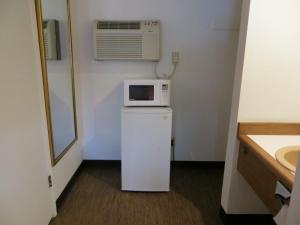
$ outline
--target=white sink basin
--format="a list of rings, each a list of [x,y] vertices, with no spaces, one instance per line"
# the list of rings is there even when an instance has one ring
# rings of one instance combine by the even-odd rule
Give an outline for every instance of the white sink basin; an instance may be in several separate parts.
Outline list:
[[[276,158],[279,163],[291,171],[295,173],[299,157],[300,153],[300,146],[288,146],[278,150],[276,153]]]

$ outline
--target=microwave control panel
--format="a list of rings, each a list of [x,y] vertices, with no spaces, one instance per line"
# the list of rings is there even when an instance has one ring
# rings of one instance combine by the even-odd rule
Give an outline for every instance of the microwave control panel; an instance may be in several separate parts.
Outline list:
[[[164,105],[168,106],[170,103],[170,97],[169,82],[167,83],[162,83],[161,90],[161,101],[162,105]]]

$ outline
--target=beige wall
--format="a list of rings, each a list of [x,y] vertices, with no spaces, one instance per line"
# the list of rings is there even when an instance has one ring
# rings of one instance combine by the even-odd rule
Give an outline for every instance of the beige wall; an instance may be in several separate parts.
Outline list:
[[[245,21],[240,38],[240,53],[235,76],[235,86],[232,107],[232,116],[230,124],[230,130],[228,138],[226,162],[222,198],[222,205],[227,213],[263,213],[268,212],[249,186],[239,174],[236,169],[239,142],[236,138],[237,122],[262,121],[266,122],[270,121],[275,122],[300,122],[300,91],[299,87],[300,81],[300,41],[300,2],[296,0],[289,0],[285,1],[277,0],[267,0],[263,1],[257,0],[244,0],[244,9],[243,17]],[[249,20],[247,18],[249,12]]]
[[[240,96],[239,121],[290,122],[300,122],[300,90],[299,86],[300,82],[300,10],[300,2],[296,0],[289,0],[285,1],[279,0],[272,1],[268,0],[263,1],[253,0],[250,13],[250,18],[248,26],[248,35],[247,39],[241,92]]]
[[[51,191],[48,187],[47,177],[51,173],[47,134],[42,88],[41,87],[42,83],[40,69],[39,53],[37,47],[37,38],[35,30],[35,14],[33,1],[2,0],[0,3],[0,25],[1,29],[0,36],[0,116],[0,175],[1,179],[0,192],[0,224],[7,225],[31,225],[36,224],[43,225],[47,225],[52,217],[56,214],[55,206]]]
[[[43,90],[36,22],[34,0],[23,1],[9,0],[2,0],[0,4],[0,22],[1,26],[0,39],[0,102],[1,106],[0,129],[0,175],[1,179],[0,192],[0,224],[19,224],[30,225],[34,224],[47,225],[51,217],[56,215],[55,201],[82,161],[80,142],[80,120],[78,121],[79,131],[79,140],[58,163],[54,168],[50,166],[50,156]],[[53,188],[49,190],[47,178],[51,174],[53,178]],[[80,101],[77,95],[77,108],[80,108]],[[77,115],[80,119],[80,109]]]

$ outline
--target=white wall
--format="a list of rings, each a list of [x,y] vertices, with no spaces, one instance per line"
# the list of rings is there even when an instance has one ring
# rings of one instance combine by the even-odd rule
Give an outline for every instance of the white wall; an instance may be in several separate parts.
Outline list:
[[[81,93],[83,105],[83,129],[84,159],[120,159],[120,110],[122,106],[122,80],[129,78],[138,78],[153,77],[152,62],[107,62],[94,61],[93,57],[92,30],[92,22],[96,19],[123,19],[128,20],[151,19],[160,19],[162,24],[162,60],[158,67],[159,72],[166,72],[171,70],[170,60],[171,50],[178,50],[180,54],[180,62],[172,84],[173,85],[174,131],[176,145],[175,160],[224,160],[227,128],[229,115],[238,32],[232,28],[238,27],[241,2],[240,0],[190,0],[186,1],[174,0],[89,0],[85,1],[73,0],[77,8],[76,17],[78,28],[76,35],[79,39],[75,44],[79,52],[79,61]]]
[[[42,106],[44,127],[43,131],[46,142],[46,156],[47,154],[49,173],[51,174],[53,183],[52,192],[52,197],[54,202],[58,198],[80,165],[82,161],[82,151],[81,138],[82,134],[81,109],[80,87],[78,82],[76,82],[78,79],[78,53],[77,48],[73,49],[74,70],[75,88],[76,107],[77,113],[77,119],[78,139],[72,147],[68,151],[53,168],[50,164],[50,153],[48,135],[48,131],[46,121],[45,106],[43,90],[41,68],[38,43],[35,10],[34,3],[30,0],[28,0],[31,8],[31,15],[33,18],[31,25],[34,31],[34,49],[36,53],[34,57],[37,64],[37,70],[36,75],[40,80],[39,86],[39,90],[41,95],[40,102]],[[77,31],[76,30],[76,24],[72,17],[74,8],[71,0],[71,17],[73,26],[72,32]],[[72,39],[76,41],[76,36],[72,33]]]
[[[263,1],[255,0],[250,1],[246,0],[244,4],[245,9],[243,17],[247,19],[247,14],[249,11],[249,19],[243,25],[246,30],[241,29],[244,37],[241,41],[240,50],[245,47],[245,52],[239,58],[237,66],[235,82],[235,89],[232,108],[232,115],[228,140],[226,162],[222,196],[222,205],[227,213],[265,213],[266,209],[249,186],[236,170],[238,150],[238,142],[236,138],[237,122],[300,122],[300,90],[298,87],[300,82],[300,78],[299,74],[300,70],[299,62],[300,58],[300,16],[299,12],[300,6],[300,2],[296,0],[281,1],[267,0]],[[250,13],[248,8],[250,2]],[[244,59],[240,58],[244,55]]]
[[[48,144],[46,136],[46,126],[44,106],[42,101],[43,95],[40,88],[42,84],[40,70],[39,52],[37,50],[37,39],[35,30],[33,24],[35,24],[35,14],[33,1],[25,1],[3,0],[0,3],[0,25],[1,29],[0,36],[0,103],[1,107],[0,128],[0,175],[1,179],[0,192],[0,224],[7,225],[31,225],[35,224],[46,225],[55,214],[55,205],[51,196],[51,192],[48,186],[47,178],[50,172],[50,162]]]
[[[52,168],[53,186],[53,191],[54,199],[58,198],[81,163],[83,158],[82,153],[82,119],[81,121],[82,115],[82,107],[81,102],[82,102],[80,94],[80,86],[78,80],[79,80],[78,73],[78,49],[73,44],[73,54],[74,68],[75,90],[76,106],[78,138],[77,142],[73,145],[59,162]],[[72,38],[73,42],[76,42],[76,36],[74,33],[77,29],[77,25],[75,19],[74,21],[76,7],[71,0],[71,10],[72,34]]]
[[[81,149],[79,143],[76,143],[64,156],[52,169],[53,186],[52,190],[53,190],[54,199],[56,200],[60,195],[79,166],[81,164],[82,160],[82,154]]]

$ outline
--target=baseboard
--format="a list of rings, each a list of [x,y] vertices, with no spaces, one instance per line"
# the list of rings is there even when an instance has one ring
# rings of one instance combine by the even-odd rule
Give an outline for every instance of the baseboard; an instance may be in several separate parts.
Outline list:
[[[121,160],[83,160],[83,166],[121,166]]]
[[[276,225],[276,224],[273,219],[271,214],[227,214],[221,206],[220,211],[220,216],[224,224],[225,225],[252,225],[256,224],[271,225]]]
[[[222,161],[171,161],[171,166],[175,166],[192,167],[197,167],[210,168],[208,167],[215,168],[224,168],[224,162]],[[121,160],[84,160],[83,163],[84,166],[106,166],[104,165],[111,166],[120,166],[121,164]]]
[[[58,210],[61,207],[62,203],[65,199],[67,195],[70,191],[76,180],[80,172],[83,168],[84,164],[82,161],[81,163],[71,178],[62,192],[59,196],[56,201],[56,206]]]
[[[226,164],[222,161],[171,161],[171,166],[193,167],[214,168],[224,168],[224,164]],[[83,163],[84,166],[121,166],[121,160],[84,160]]]
[[[171,165],[174,166],[192,167],[207,168],[224,168],[225,162],[221,161],[171,161]]]

